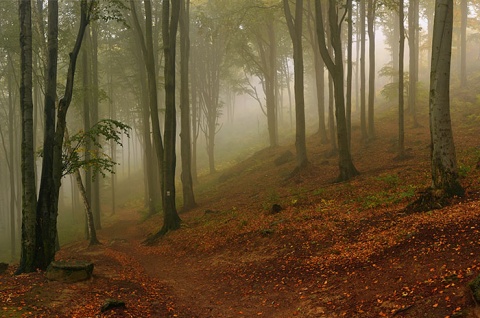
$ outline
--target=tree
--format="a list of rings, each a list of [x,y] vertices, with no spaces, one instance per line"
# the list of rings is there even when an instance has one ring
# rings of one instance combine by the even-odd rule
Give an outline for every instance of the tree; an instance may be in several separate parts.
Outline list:
[[[449,92],[452,37],[453,21],[453,2],[449,0],[436,0],[433,34],[430,82],[429,115],[430,119],[431,146],[432,190],[440,190],[444,196],[464,195],[464,190],[458,181],[458,173],[455,148],[451,126],[450,107],[450,96]]]
[[[398,96],[398,135],[399,133],[398,142],[398,153],[397,157],[400,159],[405,156],[404,135],[404,50],[405,40],[404,17],[404,5],[403,1],[399,1],[398,12],[399,10],[399,33],[400,37],[399,44],[399,65],[398,69],[399,73]]]
[[[181,0],[180,23],[180,30],[181,78],[180,109],[181,111],[181,131],[180,135],[181,139],[181,149],[182,171],[181,175],[183,195],[183,209],[186,210],[190,209],[196,206],[193,188],[193,183],[191,169],[191,130],[190,111],[189,88],[189,77],[188,73],[189,67],[189,52],[190,48],[189,27],[190,20],[189,16],[190,0]]]
[[[338,13],[335,0],[329,0],[328,17],[331,35],[330,33],[331,44],[334,52],[334,58],[331,57],[327,49],[325,37],[325,32],[323,26],[323,15],[320,0],[316,0],[317,37],[318,37],[319,48],[325,63],[334,82],[335,100],[335,112],[337,127],[337,135],[339,154],[339,168],[340,172],[337,181],[345,181],[357,175],[358,171],[353,164],[350,149],[348,142],[348,135],[345,108],[344,85],[344,75],[342,49],[341,36],[341,28],[345,15],[339,19]],[[346,6],[351,6],[351,0],[348,0]]]
[[[408,33],[409,55],[409,71],[408,106],[414,122],[414,127],[417,127],[419,125],[417,121],[416,111],[417,89],[418,80],[419,50],[419,0],[410,0],[408,10]]]
[[[43,153],[42,170],[40,188],[37,207],[37,227],[42,228],[42,240],[46,242],[56,238],[50,238],[51,233],[50,232],[53,220],[56,216],[50,214],[56,209],[52,205],[55,201],[55,192],[51,190],[54,186],[53,165],[53,154],[55,138],[55,127],[57,76],[58,42],[58,1],[48,1],[48,32],[47,37],[48,41],[47,56],[47,66],[45,72],[45,91],[44,114],[44,130]],[[49,259],[53,259],[55,251],[50,249],[55,247],[44,243],[39,253],[45,255],[45,262]],[[47,267],[43,262],[36,265],[40,267]],[[44,260],[41,256],[37,255],[38,260]]]
[[[170,0],[163,1],[162,16],[162,29],[163,47],[165,60],[164,75],[165,81],[164,85],[165,89],[165,124],[164,133],[165,143],[163,180],[164,186],[164,223],[161,229],[154,235],[148,238],[145,243],[150,244],[154,242],[160,237],[164,235],[168,232],[180,228],[181,220],[177,212],[175,199],[176,199],[175,179],[176,159],[175,144],[176,146],[176,130],[175,71],[176,39],[179,21],[180,9],[180,1],[172,0],[170,5]]]
[[[295,18],[293,17],[288,0],[283,0],[283,5],[288,28],[293,45],[294,75],[295,106],[296,138],[295,144],[296,148],[296,171],[306,166],[308,162],[307,156],[306,141],[305,114],[304,87],[304,68],[303,57],[302,40],[303,18],[303,0],[297,0],[295,6]]]
[[[140,51],[140,54],[134,54],[139,68],[138,75],[138,79],[140,83],[140,95],[139,102],[142,106],[142,112],[144,155],[144,168],[146,184],[145,204],[148,209],[148,214],[152,215],[156,213],[155,200],[155,184],[161,186],[162,171],[157,172],[157,177],[155,178],[154,171],[159,171],[154,169],[154,161],[159,168],[164,163],[159,164],[159,155],[155,150],[155,154],[153,154],[150,124],[150,116],[155,113],[154,117],[152,117],[152,121],[158,120],[158,106],[151,101],[155,98],[156,93],[149,93],[152,88],[148,83],[152,76],[147,77],[147,69],[150,72],[156,72],[147,67],[147,63],[148,57],[144,34],[140,24],[139,17],[136,12],[136,6],[134,1],[130,1],[130,5],[133,29],[138,36],[134,36],[134,50]],[[159,197],[162,197],[161,192]],[[163,162],[163,154],[162,161]]]
[[[366,31],[365,33],[366,26],[365,22],[366,8],[365,1],[360,1],[360,20],[359,24],[360,40],[360,116],[361,138],[362,141],[366,141],[368,138],[367,126],[366,113],[366,69],[366,47]]]
[[[460,83],[462,87],[465,87],[467,83],[467,68],[466,63],[467,41],[467,30],[468,8],[468,0],[461,0],[461,26],[460,31],[461,29],[460,35],[461,39],[460,48],[461,49],[460,56]]]
[[[31,0],[20,0],[19,4],[20,28],[21,69],[20,98],[22,125],[21,167],[22,175],[22,230],[20,272],[32,272],[36,270],[36,250],[37,246],[36,217],[36,208],[35,165],[33,139],[33,110],[32,87],[32,32],[31,9]]]
[[[314,58],[316,91],[317,103],[318,116],[319,122],[318,132],[320,136],[321,143],[324,144],[328,143],[327,133],[326,129],[325,120],[325,88],[324,69],[325,67],[319,50],[317,37],[316,36],[316,27],[311,25],[316,23],[314,14],[311,8],[311,2],[310,0],[307,2],[308,8],[308,19],[307,23],[309,39],[312,47]]]
[[[22,237],[30,239],[22,242],[22,252],[19,267],[15,273],[31,272],[38,268],[44,270],[54,259],[56,250],[57,236],[57,227],[58,201],[63,169],[62,152],[64,138],[66,126],[66,115],[72,99],[73,93],[73,87],[77,58],[80,51],[86,28],[89,23],[92,11],[95,1],[90,2],[83,0],[80,3],[81,10],[80,17],[80,24],[74,46],[70,56],[67,74],[67,81],[65,87],[64,96],[60,99],[57,109],[57,116],[52,153],[51,168],[53,179],[53,186],[49,185],[44,185],[44,189],[40,188],[40,193],[46,191],[45,197],[52,198],[42,210],[35,213],[42,213],[44,218],[48,218],[48,220],[44,219],[41,225],[37,223],[31,227],[30,218],[25,214],[26,220],[24,220],[22,227]],[[24,181],[34,179],[34,173],[33,168],[28,165],[24,165],[21,171],[25,171],[27,176]],[[36,202],[31,203],[32,195],[27,181],[27,187],[28,191],[23,191],[26,196],[25,204],[29,204],[30,209],[36,206]],[[21,13],[27,11],[23,6],[28,2],[27,6],[31,5],[29,0],[20,2],[21,21],[26,21],[25,14]],[[27,85],[21,89],[21,95],[25,97],[24,102],[28,103],[30,95],[25,88]],[[27,120],[22,130],[29,132],[30,120]],[[30,141],[25,149],[29,157],[29,153]],[[29,31],[27,26],[20,34],[25,34],[25,31]],[[26,119],[29,118],[28,112],[26,112]],[[33,191],[35,194],[35,187],[33,183]],[[31,248],[32,243],[34,247],[32,252]],[[37,237],[33,241],[31,237]],[[26,70],[25,74],[30,73]]]
[[[99,138],[117,145],[122,146],[120,139],[122,133],[129,136],[130,127],[118,121],[110,119],[103,119],[95,124],[86,131],[82,131],[70,137],[67,130],[65,132],[66,139],[64,144],[63,165],[64,168],[63,175],[74,174],[76,182],[84,204],[87,226],[89,245],[95,245],[100,244],[96,235],[96,227],[94,223],[94,215],[91,208],[90,200],[87,195],[80,173],[80,169],[92,168],[93,181],[97,180],[100,174],[105,177],[107,172],[114,173],[114,166],[117,164],[107,154],[102,151],[102,145]],[[91,144],[94,151],[91,151],[91,156],[82,158],[82,153],[87,151],[86,144]]]
[[[150,111],[150,116],[152,127],[154,146],[157,158],[158,170],[161,187],[162,204],[165,209],[164,184],[164,148],[160,126],[158,111],[158,101],[156,75],[156,66],[154,56],[152,21],[152,8],[150,0],[144,0],[145,10],[145,36],[143,35],[136,10],[135,2],[130,0],[130,7],[132,11],[134,26],[137,31],[138,37],[140,41],[141,48],[147,74]]]
[[[368,0],[368,13],[367,17],[368,23],[369,49],[369,82],[368,105],[368,136],[370,139],[375,137],[374,113],[375,93],[375,78],[376,74],[375,69],[375,20],[376,12],[377,0]]]

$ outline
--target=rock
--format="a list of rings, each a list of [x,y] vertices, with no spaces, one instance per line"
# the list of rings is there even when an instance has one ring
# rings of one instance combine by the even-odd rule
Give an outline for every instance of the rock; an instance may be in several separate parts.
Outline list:
[[[291,151],[287,150],[277,157],[274,161],[275,165],[278,166],[282,165],[291,161],[295,158],[294,154]]]
[[[120,300],[111,299],[107,299],[101,307],[101,312],[104,312],[111,309],[116,308],[126,308],[126,305],[124,301]]]
[[[272,214],[276,214],[282,211],[283,210],[282,206],[281,206],[278,204],[273,204],[271,209],[270,212]]]
[[[9,265],[6,263],[0,263],[0,275],[1,275],[7,270]]]
[[[94,264],[90,262],[86,261],[66,260],[61,260],[59,261],[55,261],[50,264],[47,269],[46,274],[47,279],[61,282],[72,283],[87,280],[91,278],[93,272]]]

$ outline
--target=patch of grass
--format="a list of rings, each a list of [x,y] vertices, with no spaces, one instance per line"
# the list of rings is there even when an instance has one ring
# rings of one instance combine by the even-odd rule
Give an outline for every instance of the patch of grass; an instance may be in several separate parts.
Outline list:
[[[399,182],[399,178],[397,174],[383,174],[385,175],[378,176],[376,179],[376,180],[384,182],[388,187],[392,188],[397,186]]]

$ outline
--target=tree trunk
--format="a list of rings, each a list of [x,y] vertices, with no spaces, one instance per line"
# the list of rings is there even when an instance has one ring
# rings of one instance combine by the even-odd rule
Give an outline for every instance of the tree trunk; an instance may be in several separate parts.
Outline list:
[[[35,164],[33,144],[33,110],[32,87],[32,34],[31,11],[31,0],[19,0],[20,29],[21,69],[20,96],[20,102],[22,122],[22,136],[21,159],[22,183],[22,230],[21,253],[20,265],[16,273],[31,272],[36,271],[36,250],[38,237],[36,223],[36,200],[35,177]]]
[[[399,1],[399,33],[400,37],[399,46],[399,73],[398,96],[398,135],[398,152],[397,156],[400,160],[405,156],[404,137],[404,44],[405,40],[404,19],[404,5],[403,1]]]
[[[92,40],[91,51],[91,62],[92,70],[91,77],[92,75],[91,96],[92,96],[91,103],[92,108],[91,111],[91,121],[94,126],[99,120],[99,85],[98,62],[98,23],[96,22],[91,24],[91,36]],[[100,195],[100,180],[99,176],[94,176],[94,178],[92,181],[92,201],[91,207],[94,214],[95,222],[96,229],[102,229],[101,220]],[[95,154],[99,152],[98,147],[94,146],[93,145],[92,150]]]
[[[96,231],[94,221],[94,216],[88,199],[86,191],[81,178],[81,175],[78,169],[76,169],[74,175],[75,173],[75,180],[81,194],[82,199],[84,204],[87,223],[89,242],[89,246],[97,245],[101,243],[97,240]]]
[[[429,105],[431,144],[432,184],[432,189],[443,191],[447,196],[460,195],[464,195],[464,190],[459,183],[455,149],[451,125],[450,108],[450,96],[449,92],[452,37],[453,21],[453,5],[452,1],[446,0],[436,0],[433,37],[430,82],[430,96]]]
[[[330,38],[334,54],[334,61],[328,52],[325,37],[325,32],[323,26],[323,15],[320,0],[316,0],[317,33],[319,48],[325,63],[334,81],[335,103],[335,112],[337,127],[337,137],[339,153],[339,175],[336,181],[345,181],[359,174],[353,163],[348,142],[348,136],[345,109],[344,86],[344,75],[342,51],[341,36],[341,25],[337,24],[339,20],[335,0],[330,0],[328,12],[330,30],[331,34]],[[347,6],[352,4],[349,0]]]
[[[191,170],[191,131],[190,112],[189,89],[189,54],[190,46],[189,29],[190,17],[189,19],[190,0],[181,0],[180,25],[180,30],[181,80],[180,106],[181,114],[181,131],[180,135],[181,141],[181,152],[182,170],[181,174],[183,198],[183,210],[189,210],[196,206],[193,187],[193,182]]]
[[[324,65],[318,46],[318,41],[316,37],[315,30],[315,25],[313,28],[311,22],[316,23],[314,16],[314,14],[309,14],[309,17],[307,25],[308,27],[310,42],[311,42],[314,59],[316,92],[316,96],[318,115],[318,131],[320,138],[320,142],[324,144],[328,143],[327,133],[326,129],[325,120],[325,92],[324,88],[325,84],[324,75]],[[309,12],[312,12],[311,5],[311,1],[307,2]]]
[[[359,25],[360,35],[360,91],[360,117],[361,139],[362,141],[366,141],[368,138],[367,126],[366,113],[366,51],[366,31],[365,33],[366,26],[365,22],[366,16],[366,8],[365,1],[360,1],[360,21]]]
[[[53,157],[55,130],[55,111],[57,80],[58,33],[58,1],[48,1],[48,43],[47,62],[45,82],[44,122],[44,130],[43,153],[42,170],[37,208],[37,226],[41,229],[42,241],[49,242],[57,238],[49,235],[56,235],[56,231],[51,231],[52,228],[56,228],[55,198],[53,188],[54,188],[53,163]],[[48,264],[45,264],[46,260],[53,260],[55,253],[55,246],[47,244],[41,244],[41,252],[45,257],[37,256],[37,266],[40,268],[46,268]]]
[[[346,118],[347,132],[348,146],[350,149],[351,143],[351,123],[352,101],[352,92],[353,62],[353,6],[351,1],[347,1],[347,22],[348,26],[347,43],[347,83],[346,90],[347,88],[346,97]]]
[[[369,84],[368,107],[368,138],[371,139],[375,138],[374,112],[375,92],[375,78],[376,74],[375,69],[375,20],[376,0],[369,0],[368,5],[368,24],[369,46]]]
[[[413,120],[414,127],[418,127],[416,112],[417,88],[418,76],[418,68],[419,50],[418,52],[419,44],[418,32],[419,24],[418,26],[419,12],[419,0],[410,0],[408,11],[409,33],[408,39],[409,47],[409,70],[408,107]]]
[[[176,140],[176,114],[175,91],[175,74],[176,39],[179,19],[180,7],[180,2],[172,0],[171,13],[170,12],[170,1],[166,0],[163,3],[163,22],[162,20],[163,45],[165,60],[164,76],[165,80],[165,129],[164,133],[165,139],[164,180],[164,195],[165,199],[164,214],[164,223],[160,233],[166,233],[169,231],[179,229],[181,221],[177,213],[176,205],[175,186],[176,151],[175,152]]]
[[[91,75],[90,70],[90,57],[89,55],[91,46],[90,39],[90,30],[88,27],[85,33],[84,45],[82,49],[82,68],[83,112],[83,127],[84,131],[88,131],[91,127],[90,115],[91,103],[92,99],[91,92],[91,84],[90,79]],[[85,169],[85,182],[86,180],[85,188],[87,199],[90,203],[92,199],[92,168],[88,165]],[[84,160],[87,161],[91,160],[92,147],[90,140],[87,140],[85,145]],[[88,221],[85,217],[85,235],[88,239],[89,230],[88,232]],[[96,222],[95,212],[94,214],[94,219]]]
[[[461,40],[460,48],[461,52],[460,65],[460,83],[461,87],[465,87],[467,84],[467,68],[466,64],[467,42],[467,30],[468,8],[468,0],[461,0],[461,30],[460,34]]]
[[[303,14],[303,0],[297,0],[295,4],[295,19],[293,17],[288,0],[283,0],[283,5],[289,31],[293,46],[294,74],[294,80],[296,127],[296,149],[297,161],[296,170],[300,169],[306,166],[308,162],[307,156],[306,141],[305,113],[304,90],[304,69],[302,44]]]

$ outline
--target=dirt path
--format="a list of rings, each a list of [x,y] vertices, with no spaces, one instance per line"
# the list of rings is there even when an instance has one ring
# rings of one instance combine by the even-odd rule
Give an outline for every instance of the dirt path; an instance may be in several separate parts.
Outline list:
[[[265,291],[265,285],[268,289],[268,282],[257,282],[253,283],[242,277],[236,277],[234,271],[236,260],[227,255],[188,255],[174,257],[156,252],[156,247],[143,247],[140,242],[146,237],[140,226],[132,225],[139,222],[134,213],[127,211],[121,211],[119,216],[120,220],[112,226],[108,227],[101,231],[101,236],[113,250],[139,262],[148,276],[166,285],[168,290],[172,290],[174,299],[183,307],[187,308],[197,317],[236,317],[240,316],[251,317],[257,316],[276,317],[291,317],[294,313],[294,307],[290,302],[292,296],[287,293],[269,292]]]

